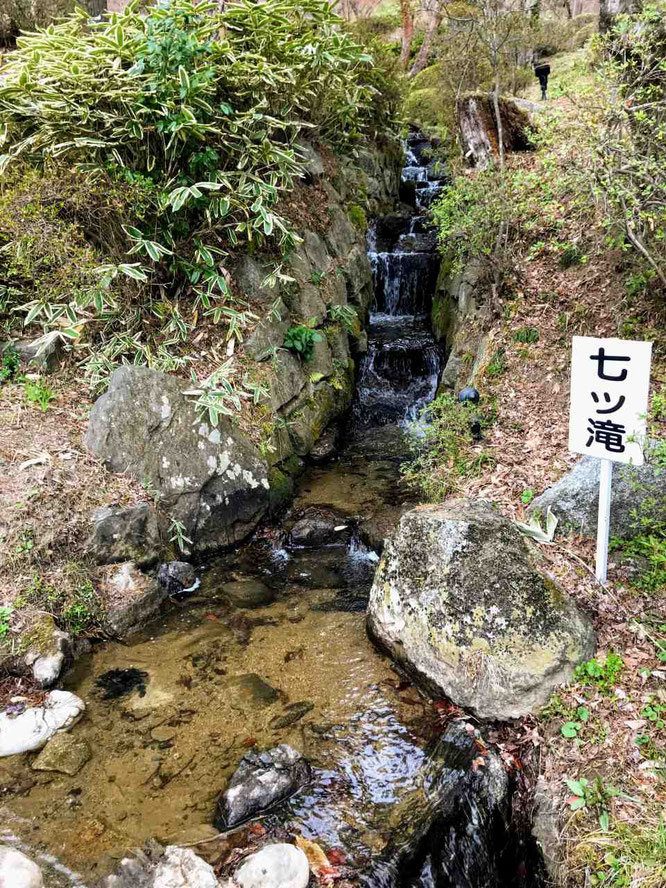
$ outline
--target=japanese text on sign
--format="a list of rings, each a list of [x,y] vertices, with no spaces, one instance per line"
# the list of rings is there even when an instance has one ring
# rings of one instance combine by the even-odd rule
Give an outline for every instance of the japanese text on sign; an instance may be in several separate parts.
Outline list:
[[[652,343],[587,337],[573,337],[572,349],[571,394],[569,437],[569,449],[575,452],[623,463],[643,465],[643,449],[645,442]]]

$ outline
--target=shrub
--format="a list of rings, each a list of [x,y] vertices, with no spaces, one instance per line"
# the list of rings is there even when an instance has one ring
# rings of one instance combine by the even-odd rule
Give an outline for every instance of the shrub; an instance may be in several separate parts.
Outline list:
[[[489,456],[475,452],[472,447],[473,443],[472,424],[479,419],[478,409],[469,402],[460,403],[449,393],[437,397],[422,413],[422,422],[419,426],[419,433],[412,436],[412,459],[403,466],[402,472],[407,483],[420,489],[428,501],[439,502],[456,489],[459,479],[479,471],[489,462]]]
[[[10,281],[18,283],[7,311],[47,330],[70,323],[64,334],[80,346],[87,336],[100,338],[86,372],[98,384],[122,359],[173,371],[187,359],[186,343],[201,318],[226,326],[227,338],[242,338],[246,306],[231,294],[224,260],[238,244],[258,245],[270,238],[286,251],[296,239],[277,205],[306,167],[295,143],[304,130],[340,149],[353,144],[364,134],[382,134],[395,109],[396,95],[384,70],[346,33],[330,5],[320,0],[241,0],[222,9],[213,1],[171,0],[139,13],[139,0],[135,0],[122,12],[95,22],[80,10],[43,32],[19,37],[17,51],[9,55],[0,80],[0,109],[5,127],[1,170],[20,160],[48,172],[56,182],[71,167],[99,192],[127,191],[127,200],[110,227],[111,256],[105,252],[106,232],[93,240],[99,250],[92,250],[77,219],[63,218],[64,208],[57,200],[44,218],[63,235],[68,224],[80,255],[74,264],[84,269],[71,288],[59,279],[60,286],[22,295],[30,286],[32,245],[14,230],[3,235]],[[115,299],[129,284],[129,293],[139,292],[131,313]],[[165,335],[154,341],[156,328]]]

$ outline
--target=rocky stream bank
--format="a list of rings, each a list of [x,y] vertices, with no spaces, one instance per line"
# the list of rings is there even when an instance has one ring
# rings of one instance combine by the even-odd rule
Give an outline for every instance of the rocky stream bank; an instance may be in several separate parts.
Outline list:
[[[473,286],[473,268],[454,280],[440,266],[426,208],[445,184],[431,160],[427,138],[411,132],[401,178],[397,154],[361,156],[366,206],[375,218],[366,239],[346,215],[361,180],[351,167],[333,183],[313,150],[309,175],[330,201],[330,227],[303,232],[303,243],[289,261],[295,281],[264,294],[262,264],[253,256],[240,261],[236,279],[261,309],[261,320],[244,350],[270,386],[267,438],[261,442],[224,418],[215,427],[199,418],[177,379],[139,368],[120,368],[92,410],[86,443],[114,472],[129,472],[158,492],[159,506],[107,507],[95,515],[89,545],[105,586],[112,639],[82,650],[47,626],[38,646],[13,667],[32,670],[42,696],[13,699],[0,718],[0,782],[4,799],[0,877],[14,888],[38,886],[307,888],[308,883],[373,888],[500,888],[549,884],[544,852],[555,826],[543,812],[535,838],[520,769],[486,741],[490,722],[504,722],[534,712],[595,648],[591,622],[550,578],[537,550],[489,504],[459,501],[440,508],[419,507],[399,481],[401,461],[408,452],[407,427],[439,390],[474,378],[466,355],[483,353],[483,297]],[[308,362],[282,347],[288,325],[309,320],[322,334]],[[185,541],[178,560],[168,553],[166,515],[180,524]],[[354,306],[361,326],[341,323],[331,306]]]

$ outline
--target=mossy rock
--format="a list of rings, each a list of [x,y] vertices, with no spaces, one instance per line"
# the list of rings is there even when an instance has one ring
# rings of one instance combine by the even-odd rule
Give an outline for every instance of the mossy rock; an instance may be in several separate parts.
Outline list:
[[[387,543],[375,577],[368,610],[368,625],[371,636],[430,691],[442,695],[481,718],[500,720],[520,718],[543,707],[556,687],[571,680],[576,665],[594,655],[596,637],[589,619],[561,589],[549,579],[539,562],[540,555],[515,526],[487,503],[460,501],[444,506],[426,506],[405,513],[396,532]]]

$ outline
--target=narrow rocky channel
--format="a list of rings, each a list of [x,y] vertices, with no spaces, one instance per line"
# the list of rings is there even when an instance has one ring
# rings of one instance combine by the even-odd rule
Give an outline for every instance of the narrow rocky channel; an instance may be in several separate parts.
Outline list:
[[[40,858],[54,885],[92,885],[116,867],[120,858],[152,837],[164,844],[197,843],[196,850],[215,866],[230,850],[267,833],[277,838],[298,835],[334,850],[350,883],[385,888],[392,886],[475,888],[541,884],[526,862],[530,856],[511,829],[509,779],[496,758],[480,777],[471,769],[478,750],[473,732],[455,724],[443,737],[438,708],[402,677],[366,636],[365,609],[382,542],[409,503],[409,494],[399,483],[400,463],[408,449],[406,430],[437,391],[444,356],[430,329],[429,313],[439,265],[434,235],[428,227],[427,206],[443,185],[428,157],[428,143],[419,133],[411,133],[403,179],[403,209],[375,221],[367,245],[374,276],[374,300],[368,330],[368,349],[359,369],[356,397],[337,458],[306,470],[291,511],[281,528],[267,528],[239,550],[203,565],[199,588],[169,605],[167,613],[128,643],[101,644],[80,661],[64,685],[87,702],[87,717],[75,728],[77,738],[88,743],[93,756],[74,776],[29,770],[23,756],[0,760],[0,780],[8,798],[3,827]],[[217,800],[245,755],[287,743],[311,762],[312,779],[288,800],[214,842]]]

